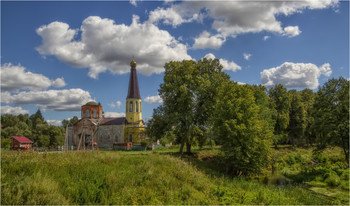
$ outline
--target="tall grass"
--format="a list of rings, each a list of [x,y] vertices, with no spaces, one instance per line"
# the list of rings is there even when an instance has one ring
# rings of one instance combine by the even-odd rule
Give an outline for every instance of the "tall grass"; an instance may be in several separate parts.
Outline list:
[[[284,186],[266,185],[258,182],[237,178],[231,178],[209,174],[199,169],[190,162],[185,161],[178,157],[165,154],[150,152],[80,152],[58,153],[45,153],[8,151],[2,153],[1,164],[1,205],[9,204],[13,205],[24,204],[36,205],[57,204],[126,204],[130,205],[141,204],[150,204],[154,205],[165,204],[206,204],[312,204],[316,205],[331,204],[341,204],[336,200],[322,196],[297,186]]]

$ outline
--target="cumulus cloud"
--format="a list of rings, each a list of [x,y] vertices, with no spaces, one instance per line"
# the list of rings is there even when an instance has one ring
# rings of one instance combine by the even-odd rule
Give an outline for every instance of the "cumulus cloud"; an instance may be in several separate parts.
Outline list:
[[[81,106],[92,100],[89,92],[81,89],[69,89],[65,90],[58,90],[36,91],[25,91],[14,94],[13,95],[8,92],[1,92],[1,102],[8,104],[11,103],[17,105],[34,105],[38,106],[43,110],[66,111],[77,111],[77,112],[81,110]]]
[[[296,63],[286,62],[281,65],[277,67],[272,68],[263,70],[260,74],[261,78],[261,81],[264,86],[272,86],[276,84],[281,84],[288,88],[303,88],[316,89],[319,85],[319,80],[320,75],[330,76],[332,72],[331,68],[329,63],[326,63],[319,67],[311,63]]]
[[[154,104],[163,103],[163,99],[158,95],[154,96],[149,96],[144,99],[144,101],[150,104]]]
[[[114,102],[110,104],[109,105],[108,103],[109,107],[113,108],[118,107],[116,108],[120,108],[122,104],[121,101],[116,101],[114,104]]]
[[[234,62],[233,61],[229,62],[228,60],[220,58],[219,60],[221,65],[223,66],[223,70],[229,70],[234,72],[238,70],[241,70],[241,67]],[[214,54],[210,53],[207,54],[203,57],[209,59],[214,59],[216,58]]]
[[[226,40],[221,34],[211,36],[209,32],[205,31],[198,36],[198,37],[194,39],[195,41],[193,46],[192,47],[192,48],[197,49],[204,49],[208,48],[217,49],[221,47],[222,45]]]
[[[173,24],[178,25],[182,23],[189,22],[200,19],[199,17],[213,19],[212,28],[227,38],[229,36],[234,37],[240,34],[262,32],[260,31],[274,32],[284,34],[284,30],[281,22],[276,19],[276,16],[281,15],[287,16],[296,13],[301,12],[306,9],[324,9],[338,4],[338,0],[331,0],[315,1],[306,0],[302,1],[231,1],[186,1],[181,3],[177,3],[168,8],[157,8],[154,12],[159,14],[171,11],[172,12],[171,16],[176,16],[177,21],[169,21],[169,17],[165,15],[157,15],[157,21],[149,21],[152,22],[160,22],[161,20],[168,21]],[[154,14],[151,11],[149,18],[153,18]],[[291,28],[286,27],[288,31]]]
[[[248,53],[244,53],[243,56],[245,60],[249,60],[252,55]]]
[[[140,23],[138,16],[134,15],[130,25],[120,24],[116,24],[113,20],[106,18],[103,19],[97,16],[91,16],[85,19],[82,24],[80,29],[71,29],[68,24],[61,22],[53,22],[47,25],[42,26],[36,30],[37,34],[42,37],[42,44],[35,49],[42,55],[52,55],[56,57],[60,60],[74,67],[89,68],[89,76],[92,78],[97,78],[99,73],[109,70],[113,73],[123,74],[129,72],[130,68],[128,59],[134,57],[137,62],[138,71],[144,74],[148,75],[152,73],[160,73],[164,71],[163,67],[165,63],[171,60],[175,60],[192,59],[187,53],[187,49],[186,45],[180,43],[165,30],[161,30],[155,25],[148,23]],[[82,32],[79,40],[78,31]]]
[[[28,114],[29,112],[29,111],[24,109],[21,107],[12,107],[7,105],[5,106],[1,106],[1,114],[10,114],[15,115],[24,114]]]
[[[62,126],[62,121],[58,120],[46,120],[46,122],[50,125],[58,126]]]
[[[125,113],[111,112],[105,112],[104,115],[104,117],[108,118],[121,117],[125,117]]]
[[[41,74],[37,74],[26,71],[26,68],[20,65],[12,65],[11,63],[7,63],[1,66],[0,74],[1,78],[1,87],[2,91],[15,92],[21,90],[36,90],[34,91],[46,89],[52,86],[57,88],[66,86],[66,84],[63,78],[58,78],[55,80],[51,80],[45,76]]]
[[[298,26],[289,26],[284,28],[284,32],[283,35],[290,37],[294,37],[299,35],[302,32],[300,31]]]

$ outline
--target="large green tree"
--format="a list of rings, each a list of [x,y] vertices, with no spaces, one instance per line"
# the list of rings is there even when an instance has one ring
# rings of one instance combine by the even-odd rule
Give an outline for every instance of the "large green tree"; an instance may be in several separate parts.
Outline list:
[[[314,116],[313,128],[318,138],[318,148],[322,150],[323,149],[329,146],[338,146],[342,148],[347,161],[349,161],[349,81],[341,77],[337,79],[331,79],[327,82],[318,90],[313,110],[313,118]]]
[[[206,129],[210,128],[210,120],[217,97],[217,87],[224,81],[228,81],[229,77],[226,73],[222,72],[222,66],[220,64],[218,59],[208,59],[204,58],[197,62],[190,60],[186,60],[179,62],[172,61],[166,64],[165,67],[164,83],[160,85],[159,93],[163,100],[164,113],[170,121],[171,127],[174,133],[177,137],[177,141],[181,144],[180,149],[180,153],[182,153],[185,144],[187,153],[191,153],[191,147],[196,140],[197,142],[199,138],[205,138],[206,136],[202,135]]]
[[[305,127],[304,133],[305,143],[309,146],[310,146],[314,143],[315,139],[315,136],[311,126],[312,126],[314,119],[311,112],[312,112],[313,107],[315,99],[315,94],[312,90],[308,89],[303,89],[305,90],[300,91],[301,102],[302,102],[304,110],[305,120],[304,124],[305,122],[304,129]]]
[[[260,107],[256,104],[254,94],[254,89],[250,87],[237,85],[237,83],[231,82],[224,82],[220,88],[218,95],[219,97],[215,108],[214,123],[214,130],[217,135],[217,140],[222,146],[222,150],[226,159],[225,164],[229,172],[238,175],[245,174],[258,173],[265,167],[269,160],[269,154],[271,142],[271,137],[273,134],[272,128],[269,126],[269,122],[265,119]]]
[[[300,93],[295,90],[290,90],[288,92],[290,96],[290,101],[289,118],[288,133],[289,139],[289,143],[293,145],[293,146],[296,144],[300,145],[304,144],[304,133],[306,124],[306,120],[304,107],[301,100]]]
[[[274,108],[273,118],[275,121],[274,132],[273,141],[275,145],[276,149],[277,148],[277,144],[284,140],[287,135],[287,131],[286,130],[289,124],[289,112],[290,104],[289,95],[286,88],[283,85],[279,84],[271,88],[268,92],[270,98],[271,100],[273,110]]]

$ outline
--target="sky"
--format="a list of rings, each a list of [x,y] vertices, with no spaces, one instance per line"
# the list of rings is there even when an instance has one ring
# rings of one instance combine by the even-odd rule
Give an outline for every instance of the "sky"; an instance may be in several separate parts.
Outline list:
[[[170,61],[197,60],[204,58],[218,58],[231,79],[242,84],[262,84],[269,88],[276,84],[282,84],[289,89],[311,89],[315,91],[329,79],[343,77],[349,80],[349,2],[334,0],[265,1],[133,1],[107,1],[103,2],[91,1],[38,1],[34,2],[22,1],[1,1],[1,114],[34,114],[39,108],[49,124],[59,125],[62,120],[76,116],[80,117],[80,106],[92,100],[101,103],[106,117],[117,117],[125,115],[125,103],[127,94],[130,68],[130,62],[133,58],[137,63],[138,80],[143,106],[143,120],[151,118],[153,109],[161,105],[162,101],[158,94],[159,85],[163,82],[165,63]]]

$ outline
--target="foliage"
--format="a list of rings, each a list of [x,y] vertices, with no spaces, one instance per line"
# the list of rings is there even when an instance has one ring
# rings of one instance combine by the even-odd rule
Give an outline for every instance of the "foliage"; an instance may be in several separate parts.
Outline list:
[[[34,142],[38,146],[52,146],[63,145],[64,141],[65,134],[65,130],[63,127],[59,127],[52,125],[48,125],[45,121],[39,109],[34,115],[28,116],[28,114],[23,115],[21,114],[16,116],[9,114],[5,114],[1,116],[1,122],[2,126],[1,131],[1,137],[4,143],[8,142],[12,136],[24,136],[28,138]]]
[[[180,153],[182,153],[184,145],[186,144],[187,153],[191,153],[191,146],[197,142],[204,143],[206,137],[204,130],[211,128],[211,123],[209,120],[213,113],[213,109],[215,105],[217,96],[217,89],[223,81],[228,81],[229,77],[226,73],[222,72],[222,66],[220,64],[218,59],[213,60],[204,58],[197,62],[190,60],[185,60],[181,62],[175,62],[173,61],[166,63],[165,68],[164,83],[160,85],[159,93],[164,102],[162,107],[155,111],[155,119],[150,125],[150,130],[152,131],[159,126],[163,129],[161,121],[165,119],[169,120],[167,130],[168,131],[172,130],[177,138],[177,142],[181,143]],[[161,114],[164,116],[160,118],[157,114]]]
[[[268,92],[270,98],[272,103],[272,107],[274,110],[273,119],[275,120],[274,133],[274,142],[276,148],[277,146],[285,135],[286,134],[286,130],[289,124],[289,112],[290,104],[289,95],[286,89],[283,85],[279,84],[271,88]]]
[[[298,145],[303,145],[304,141],[303,140],[306,123],[306,113],[303,106],[299,92],[295,90],[292,90],[288,91],[290,98],[289,119],[288,132],[290,140],[290,144],[294,146],[297,142]]]
[[[349,159],[349,92],[349,81],[341,77],[338,79],[331,79],[327,82],[318,90],[313,109],[313,115],[314,119],[313,128],[318,138],[318,149],[323,149],[329,146],[338,146],[342,148],[345,156],[348,161]]]
[[[219,91],[218,95],[220,100],[216,105],[214,121],[214,130],[217,135],[217,140],[222,146],[225,162],[229,170],[231,170],[233,174],[248,174],[260,172],[268,161],[269,154],[270,140],[272,133],[267,122],[261,114],[259,106],[255,104],[254,92],[250,87],[240,86],[232,82],[228,82],[223,84]]]
[[[208,174],[186,161],[173,156],[149,152],[85,152],[51,153],[23,152],[6,151],[1,154],[2,165],[1,170],[1,205],[61,205],[147,205],[217,205],[221,204],[230,205],[242,204],[247,205],[265,204],[282,205],[291,204],[314,205],[335,204],[339,203],[333,200],[309,191],[299,186],[290,186],[282,187],[274,185],[266,185],[256,181],[239,178],[230,178]]]
[[[79,121],[79,118],[76,116],[74,116],[70,119],[64,119],[62,122],[63,129],[64,128],[66,128],[68,126],[72,126]]]

